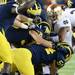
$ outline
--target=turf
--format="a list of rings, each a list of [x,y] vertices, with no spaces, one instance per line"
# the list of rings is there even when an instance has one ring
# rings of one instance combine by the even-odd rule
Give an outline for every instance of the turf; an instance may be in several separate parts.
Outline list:
[[[58,71],[59,73],[59,75],[75,75],[75,54],[74,54],[69,62],[67,63],[66,64],[63,68]]]

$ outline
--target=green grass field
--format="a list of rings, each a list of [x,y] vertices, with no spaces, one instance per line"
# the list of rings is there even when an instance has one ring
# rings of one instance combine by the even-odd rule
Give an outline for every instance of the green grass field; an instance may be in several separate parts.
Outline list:
[[[75,54],[74,54],[71,59],[63,68],[58,71],[59,73],[59,75],[75,75]]]

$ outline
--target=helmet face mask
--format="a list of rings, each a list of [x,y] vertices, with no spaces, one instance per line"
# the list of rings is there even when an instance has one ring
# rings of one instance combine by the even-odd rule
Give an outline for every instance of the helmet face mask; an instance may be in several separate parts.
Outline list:
[[[47,12],[48,16],[52,17],[53,19],[51,20],[56,20],[60,18],[64,10],[63,9],[63,5],[51,4],[53,5],[49,5],[47,8]]]
[[[60,6],[56,6],[58,7],[54,8],[54,12],[59,15],[63,14],[62,13],[62,8]]]
[[[52,17],[53,13],[53,11],[49,5],[47,8],[47,15],[50,17]]]
[[[52,20],[56,20],[58,15],[56,11],[55,13],[55,8],[54,8],[49,5],[47,9],[47,14],[50,18],[51,17]]]

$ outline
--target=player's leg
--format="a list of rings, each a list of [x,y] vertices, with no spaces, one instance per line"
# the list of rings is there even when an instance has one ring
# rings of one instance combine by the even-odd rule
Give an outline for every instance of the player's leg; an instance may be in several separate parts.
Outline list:
[[[10,45],[4,35],[0,32],[0,60],[1,60],[8,63],[12,63],[11,48]]]
[[[13,61],[17,68],[18,68],[19,72],[23,74],[24,75],[34,75],[34,68],[32,64],[31,57],[32,59],[32,54],[31,53],[28,49],[24,48],[18,48],[20,49],[15,49],[13,52],[13,57],[14,55]]]
[[[10,71],[10,65],[12,62],[11,49],[10,45],[4,35],[0,32],[0,60],[3,62],[5,62],[1,72],[3,74],[1,75],[6,75],[7,74],[8,75]]]

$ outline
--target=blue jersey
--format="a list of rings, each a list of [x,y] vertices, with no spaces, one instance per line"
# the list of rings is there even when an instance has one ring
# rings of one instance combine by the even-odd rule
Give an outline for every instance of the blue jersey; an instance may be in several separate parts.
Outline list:
[[[56,60],[56,52],[54,51],[53,53],[49,53],[49,54],[45,51],[48,51],[45,49],[49,49],[41,45],[33,44],[29,46],[27,46],[27,50],[28,49],[31,51],[32,55],[32,64],[33,62],[34,66],[38,66],[36,65],[43,63],[48,65],[48,63],[49,65],[51,61],[52,62],[55,58]]]
[[[13,21],[14,21],[16,15],[14,15],[11,13],[11,9],[12,9],[14,3],[16,3],[12,0],[7,0],[7,3],[6,4],[0,5],[0,31],[3,27],[5,31],[6,30],[7,30],[10,25],[13,25]]]
[[[33,39],[29,34],[29,29],[25,30],[25,29],[18,28],[20,29],[15,29],[14,27],[10,26],[6,32],[6,37],[8,41],[18,47],[22,47],[34,41]],[[48,30],[49,31],[46,25],[42,24],[44,25],[40,24],[39,25],[35,25],[37,26],[32,30],[36,30],[34,31],[38,32],[39,36],[40,35],[42,34],[43,36],[45,32],[46,35],[47,31],[45,30]],[[23,45],[22,43],[23,40]]]
[[[75,0],[70,0],[74,3],[75,3]]]
[[[52,62],[54,61],[52,60],[55,60],[60,64],[59,65],[64,65],[65,61],[64,63],[65,59],[63,54],[64,52],[59,51],[61,50],[57,51],[59,50],[54,50],[50,48],[47,48],[41,45],[33,44],[27,47],[27,48],[30,52],[31,50],[32,56],[32,62],[34,65],[34,67],[38,66],[40,64],[44,64],[48,65]],[[61,60],[63,63],[60,63]],[[55,64],[57,65],[59,64],[57,64]],[[62,49],[63,49],[63,48],[62,47]],[[58,67],[59,66],[57,66],[57,67]]]
[[[44,3],[43,0],[35,0],[41,5],[42,11],[40,17],[41,17],[43,21],[47,21],[47,14],[44,7]]]
[[[22,28],[16,29],[15,28],[10,26],[6,32],[6,37],[9,42],[13,44],[17,47],[22,47],[27,45],[33,41],[32,37],[29,35],[29,30],[21,29]]]
[[[44,5],[43,0],[35,0],[41,5],[42,9],[44,9]]]
[[[73,51],[69,45],[62,43],[64,44],[59,45],[59,44],[55,46],[58,46],[54,49],[56,50],[49,48],[47,48],[41,45],[35,44],[33,44],[27,47],[27,49],[31,51],[32,55],[32,61],[34,65],[35,66],[36,66],[42,63],[43,64],[47,64],[48,65],[54,60],[56,60],[57,63],[56,64],[57,67],[60,68],[64,66],[65,62],[69,61],[66,59],[69,59],[73,53]]]
[[[75,8],[75,0],[71,0],[73,4],[72,3],[72,8]]]

